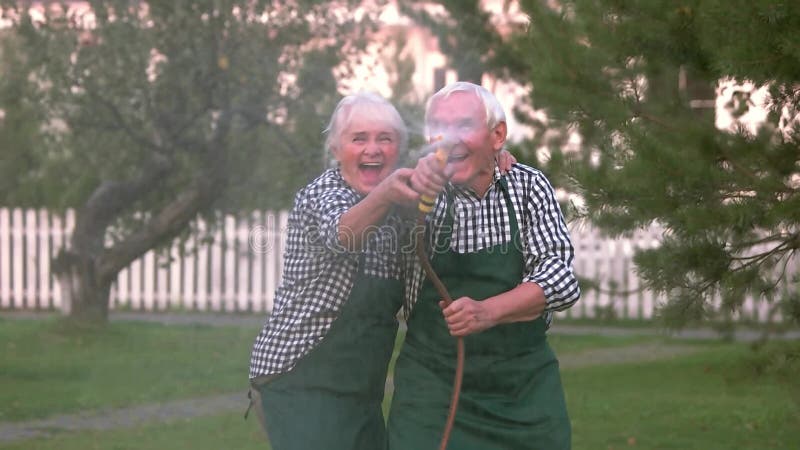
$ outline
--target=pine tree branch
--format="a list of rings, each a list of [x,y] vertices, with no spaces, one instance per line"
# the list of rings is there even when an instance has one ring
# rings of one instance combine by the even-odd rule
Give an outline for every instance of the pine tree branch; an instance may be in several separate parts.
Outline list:
[[[786,268],[796,252],[797,250],[793,249],[783,256],[782,255],[783,262],[783,266],[778,277],[772,285],[770,289],[772,290],[776,289],[781,282],[785,280],[786,276]]]
[[[719,150],[722,154],[722,158],[720,162],[726,162],[732,167],[734,171],[746,177],[754,183],[764,182],[763,178],[758,176],[753,172],[742,166],[727,154],[723,148],[719,146]],[[680,128],[675,126],[660,118],[646,112],[640,108],[632,108],[632,112],[635,117],[639,117],[653,123],[658,125],[667,130],[675,132],[681,132]],[[773,188],[776,192],[787,193],[793,193],[797,191],[779,182]]]
[[[609,289],[603,288],[598,285],[587,287],[587,291],[595,291],[602,294],[610,295],[615,296],[628,297],[633,295],[643,293],[649,289],[643,285],[639,287],[634,289],[624,290],[625,291],[619,290]]]
[[[769,242],[784,241],[788,238],[796,238],[795,234],[778,233],[780,234],[775,234],[759,239],[745,242],[737,243],[737,247],[750,247],[761,244]]]
[[[675,132],[680,132],[681,130],[677,127],[653,115],[642,110],[636,111],[635,109],[631,111],[634,115],[634,117],[639,117],[650,122],[658,125],[665,129]]]
[[[720,162],[727,162],[735,172],[746,177],[754,184],[760,183],[764,182],[764,178],[759,176],[754,172],[738,164],[726,151],[722,146],[718,146],[718,149],[722,155],[722,158]],[[775,192],[786,193],[794,193],[795,190],[778,181],[775,185],[771,187]]]
[[[776,254],[779,254],[781,258],[785,257],[787,252],[792,251],[791,241],[786,241],[772,249],[755,255],[738,257],[732,257],[732,261],[747,261],[733,270],[744,270],[755,265],[759,265],[768,258]]]

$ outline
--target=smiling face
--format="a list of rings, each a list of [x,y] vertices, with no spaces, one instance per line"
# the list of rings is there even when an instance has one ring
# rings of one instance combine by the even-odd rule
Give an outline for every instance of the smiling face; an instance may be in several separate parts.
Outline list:
[[[491,183],[495,162],[495,157],[505,144],[506,130],[506,122],[501,122],[492,129],[488,128],[485,108],[477,94],[469,91],[455,91],[446,96],[435,99],[429,108],[427,124],[432,136],[440,135],[446,139],[456,141],[449,154],[448,168],[453,174],[450,180],[454,184],[469,187],[479,195],[483,195]]]
[[[340,134],[340,138],[332,150],[333,154],[339,163],[342,176],[347,184],[361,194],[368,194],[384,179],[393,171],[397,163],[399,146],[399,136],[395,129],[388,122],[377,119],[367,111],[354,110],[350,115],[349,121]]]

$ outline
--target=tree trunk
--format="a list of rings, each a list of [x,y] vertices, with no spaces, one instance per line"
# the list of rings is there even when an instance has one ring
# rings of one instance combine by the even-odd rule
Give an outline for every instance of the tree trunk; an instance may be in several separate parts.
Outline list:
[[[61,311],[71,321],[89,324],[99,324],[106,323],[108,319],[109,301],[111,282],[97,274],[95,261],[93,257],[79,254],[74,251],[65,249],[60,252],[56,258],[53,265],[55,276],[62,293],[62,304]]]
[[[70,241],[70,248],[61,250],[53,262],[52,268],[62,292],[62,312],[73,321],[95,324],[108,322],[110,288],[120,271],[148,251],[161,244],[169,242],[185,228],[202,208],[210,204],[222,192],[227,180],[224,151],[219,151],[230,127],[230,114],[226,113],[218,118],[214,137],[208,146],[204,159],[205,164],[195,175],[193,181],[182,191],[175,193],[174,199],[157,209],[151,210],[152,215],[146,223],[130,231],[124,239],[107,247],[104,241],[107,229],[114,220],[121,216],[129,205],[144,197],[158,185],[157,180],[168,172],[172,166],[160,160],[160,155],[154,155],[154,163],[138,178],[126,181],[107,181],[100,184],[76,215],[76,223]]]

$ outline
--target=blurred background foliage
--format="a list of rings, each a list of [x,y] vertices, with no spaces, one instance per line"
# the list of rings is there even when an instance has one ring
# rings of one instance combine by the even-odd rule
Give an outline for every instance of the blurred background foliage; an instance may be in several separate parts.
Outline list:
[[[416,24],[429,30],[459,80],[501,80],[528,89],[508,110],[533,133],[510,147],[520,160],[540,168],[575,200],[565,205],[568,215],[613,235],[625,235],[654,224],[665,228],[661,247],[639,252],[636,264],[648,287],[668,295],[670,301],[661,314],[675,325],[734,315],[748,294],[768,300],[792,324],[800,320],[797,272],[785,268],[800,246],[800,157],[797,114],[800,90],[800,3],[768,0],[530,0],[494,2],[504,11],[514,10],[527,17],[526,23],[499,23],[483,1],[396,2],[399,11]],[[76,209],[78,219],[70,255],[61,255],[60,274],[96,283],[89,290],[104,290],[121,267],[151,248],[195,232],[190,225],[197,214],[212,219],[221,213],[288,207],[295,191],[319,173],[328,159],[321,148],[321,130],[379,27],[379,16],[387,2],[186,0],[141,2],[89,1],[94,17],[68,15],[53,2],[41,15],[31,16],[26,3],[3,1],[5,28],[0,29],[0,202],[5,205]],[[388,74],[393,101],[416,128],[424,98],[412,96],[414,61],[403,50],[405,38],[401,31],[380,44],[393,50],[380,63]],[[768,90],[766,119],[755,127],[735,126],[721,130],[715,122],[715,100],[726,79],[752,88],[735,87],[726,108],[735,120],[754,108],[753,92],[760,87]]]
[[[520,115],[536,132],[525,154],[581,199],[571,212],[579,219],[617,237],[656,224],[665,230],[660,247],[637,252],[636,267],[650,289],[666,294],[669,301],[660,314],[672,325],[730,317],[740,309],[747,295],[773,302],[772,313],[781,313],[787,323],[797,325],[800,320],[799,274],[787,264],[800,248],[800,122],[797,115],[800,95],[800,3],[787,1],[711,0],[654,1],[584,0],[549,2],[530,0],[520,2],[531,20],[526,32],[513,34],[492,66],[502,75],[533,87],[523,107],[545,111],[547,116]],[[750,97],[760,88],[768,90],[765,119],[752,127],[735,121],[757,105]],[[733,82],[731,98],[724,108],[735,122],[722,128],[715,119],[717,96],[725,83]],[[549,158],[537,161],[535,151],[544,149]],[[567,145],[573,134],[580,136],[580,145]]]

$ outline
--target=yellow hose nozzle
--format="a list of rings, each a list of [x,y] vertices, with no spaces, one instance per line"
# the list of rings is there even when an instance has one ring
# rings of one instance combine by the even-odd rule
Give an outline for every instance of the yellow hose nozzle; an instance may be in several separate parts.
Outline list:
[[[435,203],[435,199],[423,194],[420,199],[418,207],[419,211],[426,214],[432,211]],[[447,159],[447,150],[443,147],[438,147],[435,153],[436,158],[443,167],[446,163]],[[441,141],[444,137],[440,135],[433,138],[432,141]]]
[[[419,211],[426,214],[431,212],[433,210],[434,204],[435,199],[433,199],[425,195],[422,195],[419,202],[418,207]]]

